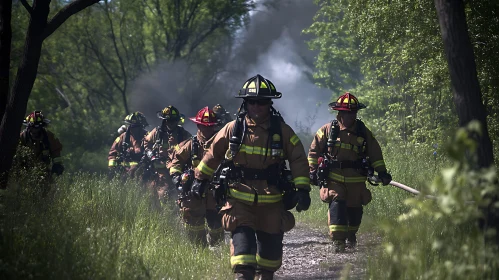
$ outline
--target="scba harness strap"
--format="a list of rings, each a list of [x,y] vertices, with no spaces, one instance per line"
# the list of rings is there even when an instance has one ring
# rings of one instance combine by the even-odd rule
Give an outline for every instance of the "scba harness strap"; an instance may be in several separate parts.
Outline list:
[[[333,147],[338,146],[337,141],[340,129],[337,119],[332,121],[330,130],[324,150],[323,157],[324,158],[323,162],[319,167],[317,171],[319,180],[324,184],[329,175],[330,169],[344,169],[351,168],[361,170],[361,174],[364,174],[368,176],[374,172],[373,168],[370,165],[369,159],[366,154],[367,143],[366,136],[367,134],[365,124],[359,119],[357,119],[357,125],[355,134],[363,139],[359,145],[350,145],[352,150],[357,151],[358,155],[358,159],[353,161],[349,160],[339,161],[336,158],[336,154],[333,154]],[[343,146],[340,142],[339,149]]]

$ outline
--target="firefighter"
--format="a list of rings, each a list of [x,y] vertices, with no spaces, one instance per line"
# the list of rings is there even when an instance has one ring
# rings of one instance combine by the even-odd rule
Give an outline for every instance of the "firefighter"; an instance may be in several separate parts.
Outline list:
[[[371,201],[371,193],[366,187],[367,174],[376,171],[383,184],[387,185],[391,180],[391,176],[387,171],[380,146],[372,133],[357,116],[357,111],[367,107],[361,104],[355,96],[347,92],[339,97],[336,102],[329,103],[330,109],[338,111],[336,119],[322,126],[317,132],[309,149],[308,158],[312,184],[321,186],[320,194],[321,200],[329,204],[328,218],[329,232],[336,252],[344,252],[346,246],[354,248],[357,242],[356,234],[361,223],[363,212],[363,207]]]
[[[204,245],[208,244],[212,246],[218,243],[223,237],[223,230],[221,224],[221,218],[218,214],[214,197],[209,195],[200,200],[194,197],[188,191],[193,178],[193,170],[199,163],[205,153],[206,143],[215,133],[215,128],[218,123],[216,116],[212,110],[207,107],[203,107],[196,116],[189,119],[197,124],[198,131],[196,135],[181,143],[179,148],[175,153],[170,170],[175,185],[181,188],[178,203],[189,238]],[[205,219],[208,226],[208,234],[206,234],[205,227]]]
[[[62,145],[59,140],[53,133],[45,127],[51,122],[44,117],[41,111],[34,111],[27,116],[23,122],[26,127],[27,128],[20,133],[20,144],[29,147],[33,152],[36,158],[47,165],[47,168],[51,174],[61,175],[64,171],[64,167],[62,164],[61,155]]]
[[[276,91],[274,84],[260,75],[256,75],[246,81],[236,97],[243,99],[240,112],[236,119],[225,126],[210,140],[211,144],[195,171],[195,179],[190,190],[196,197],[204,197],[209,182],[220,163],[226,184],[220,184],[228,188],[215,189],[216,198],[227,196],[226,203],[220,212],[224,229],[231,232],[231,266],[238,279],[253,279],[256,273],[262,279],[272,279],[274,272],[280,268],[282,261],[283,237],[284,233],[294,227],[294,216],[287,210],[295,206],[298,211],[307,210],[310,205],[310,181],[304,147],[295,133],[283,120],[280,115],[272,106],[272,99],[280,98],[282,94]],[[290,170],[285,171],[285,159],[289,162]],[[284,196],[292,199],[284,202]],[[291,178],[295,183],[287,184]],[[217,181],[222,181],[221,175]],[[286,195],[289,191],[292,196]]]
[[[225,108],[220,104],[216,104],[213,108],[213,112],[215,113],[217,120],[217,124],[215,128],[217,132],[218,131],[224,126],[231,121],[232,121],[232,117],[231,117],[229,112],[225,110]]]
[[[143,145],[145,149],[145,154],[148,159],[153,161],[156,174],[157,174],[156,178],[151,182],[151,186],[161,201],[167,196],[167,192],[171,192],[173,187],[174,187],[169,174],[169,169],[175,150],[179,148],[178,144],[185,140],[190,138],[192,135],[179,125],[182,117],[178,109],[171,105],[166,107],[161,111],[157,111],[157,117],[161,119],[162,121],[161,125],[153,129],[144,139]]]
[[[116,138],[111,147],[108,156],[108,166],[110,170],[110,176],[113,176],[118,173],[122,173],[122,175],[127,175],[134,179],[135,172],[142,157],[143,157],[144,151],[142,145],[142,141],[147,132],[145,129],[148,125],[146,118],[143,113],[137,111],[126,116],[124,120],[125,125],[124,125],[118,129],[119,136]]]

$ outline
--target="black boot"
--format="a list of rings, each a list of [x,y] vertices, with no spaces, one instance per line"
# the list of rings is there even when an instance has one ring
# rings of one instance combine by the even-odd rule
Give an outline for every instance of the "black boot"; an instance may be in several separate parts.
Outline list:
[[[255,268],[251,266],[239,265],[237,265],[234,270],[236,277],[235,279],[238,280],[254,280],[255,276]]]
[[[255,279],[262,280],[272,280],[274,275],[274,272],[272,271],[261,269],[259,269],[256,274],[257,278]]]

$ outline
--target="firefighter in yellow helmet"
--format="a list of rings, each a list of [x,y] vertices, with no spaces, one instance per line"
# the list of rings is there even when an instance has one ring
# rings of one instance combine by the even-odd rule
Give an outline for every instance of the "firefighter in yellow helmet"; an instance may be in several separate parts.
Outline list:
[[[182,117],[178,109],[171,105],[166,107],[162,110],[157,112],[157,117],[162,120],[162,124],[158,127],[154,128],[144,139],[144,143],[145,153],[148,159],[154,162],[154,166],[157,177],[153,180],[152,185],[153,191],[157,193],[159,199],[162,200],[167,197],[167,192],[172,191],[174,187],[169,174],[169,170],[175,150],[179,148],[179,143],[191,137],[191,133],[187,132],[179,123]]]
[[[60,175],[63,173],[64,169],[61,158],[61,152],[63,147],[58,138],[50,131],[45,127],[51,122],[44,117],[41,111],[34,111],[28,115],[23,122],[26,127],[27,128],[20,133],[20,144],[28,147],[33,151],[35,155],[41,162],[45,163],[52,174]]]
[[[224,126],[231,121],[232,121],[232,117],[231,117],[229,112],[225,110],[225,108],[220,104],[216,104],[213,108],[213,112],[215,113],[217,120],[217,124],[215,127],[216,131],[218,131]]]
[[[215,173],[212,184],[217,186],[214,191],[217,200],[226,198],[226,205],[221,209],[223,229],[231,232],[231,265],[238,279],[254,279],[255,273],[265,279],[272,279],[274,272],[280,268],[282,261],[282,244],[284,233],[294,227],[294,218],[289,209],[296,207],[298,211],[307,210],[310,205],[310,184],[307,161],[303,145],[292,129],[285,123],[280,115],[272,106],[272,99],[280,98],[282,94],[276,91],[274,84],[260,75],[256,75],[246,81],[236,97],[243,99],[242,108],[235,121],[230,122],[211,139],[211,143],[202,160],[195,170],[195,179],[190,191],[197,197],[204,197],[210,181]],[[286,169],[285,159],[289,162],[290,170]]]
[[[145,129],[148,125],[147,121],[143,113],[137,111],[126,116],[124,120],[125,125],[124,125],[118,129],[119,136],[116,138],[111,147],[108,156],[108,166],[110,170],[110,176],[113,176],[117,173],[122,173],[122,175],[126,174],[132,178],[133,178],[139,163],[144,153],[142,145],[143,138],[148,133]]]
[[[195,117],[189,119],[197,124],[198,131],[196,135],[181,143],[179,148],[175,153],[170,170],[174,184],[179,188],[179,198],[177,202],[189,237],[193,241],[203,244],[216,245],[223,237],[223,230],[221,224],[221,219],[216,208],[216,203],[214,197],[209,195],[201,199],[196,198],[190,193],[190,189],[194,176],[194,170],[197,166],[204,155],[206,150],[208,141],[215,133],[215,127],[217,124],[215,113],[206,106],[199,111]],[[208,234],[206,234],[205,225],[205,220],[208,227]]]
[[[308,157],[310,172],[310,178],[313,184],[321,186],[320,193],[321,200],[329,204],[328,218],[329,232],[336,252],[344,252],[346,246],[353,247],[357,244],[356,234],[360,225],[363,214],[363,207],[371,201],[371,193],[366,187],[367,175],[372,176],[374,171],[378,172],[378,176],[386,186],[391,180],[391,176],[387,171],[380,146],[378,142],[370,131],[361,120],[357,119],[357,111],[366,107],[353,95],[347,92],[336,101],[329,104],[330,108],[338,111],[336,119],[324,125],[317,131],[309,150]]]

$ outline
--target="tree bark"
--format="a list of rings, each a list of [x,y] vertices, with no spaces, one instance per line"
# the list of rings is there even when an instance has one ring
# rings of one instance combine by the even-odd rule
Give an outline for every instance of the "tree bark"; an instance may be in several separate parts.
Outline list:
[[[98,2],[98,0],[77,0],[72,2],[63,8],[48,22],[48,18],[51,0],[34,0],[31,10],[29,24],[26,36],[23,54],[10,95],[8,96],[4,113],[0,125],[0,146],[3,150],[0,154],[0,188],[7,188],[8,172],[12,164],[18,142],[23,118],[26,111],[28,100],[36,78],[41,52],[43,40],[49,36],[72,15],[93,4]],[[2,1],[3,3],[12,1]]]
[[[461,0],[435,0],[435,4],[439,19],[446,57],[448,62],[451,79],[454,101],[459,118],[459,125],[464,126],[473,120],[478,120],[481,124],[482,136],[477,138],[479,146],[477,151],[479,167],[489,167],[493,162],[493,151],[487,128],[486,115],[486,108],[483,103],[477,73],[473,49],[469,38],[463,1]]]
[[[459,119],[459,125],[464,126],[473,120],[478,120],[481,125],[482,135],[475,135],[478,145],[476,153],[478,158],[478,168],[484,168],[493,165],[493,150],[491,141],[488,132],[486,118],[486,108],[483,103],[476,67],[472,45],[469,38],[464,5],[463,0],[434,0],[439,20],[444,46],[446,57],[448,62],[454,100]],[[496,229],[495,242],[499,245],[499,216],[493,205],[498,199],[494,197],[490,208],[484,209],[485,215],[483,222],[484,229],[491,227]]]
[[[11,21],[12,7],[12,1],[0,1],[0,120],[4,114],[5,106],[7,103],[10,86],[9,82],[10,64],[11,43],[12,35]]]

